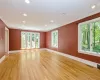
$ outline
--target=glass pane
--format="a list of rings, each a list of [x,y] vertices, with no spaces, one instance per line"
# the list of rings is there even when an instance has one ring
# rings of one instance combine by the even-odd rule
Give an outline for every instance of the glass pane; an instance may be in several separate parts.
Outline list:
[[[53,38],[52,42],[53,40],[52,44],[54,47],[55,43],[55,33],[53,31],[52,40]]]
[[[89,51],[90,51],[90,25],[89,24],[85,24],[81,26],[82,32],[82,50]]]
[[[31,48],[30,36],[30,33],[27,33],[26,37],[27,35],[27,47],[28,49]]]
[[[32,48],[35,48],[35,34],[32,34]]]
[[[22,49],[25,49],[26,47],[26,38],[25,33],[22,33],[21,35],[21,39]]]
[[[35,36],[36,40],[35,43],[36,41],[36,48],[39,48],[39,34],[36,34],[36,38]]]
[[[93,23],[92,24],[93,28],[92,32],[93,36],[92,34],[93,38],[93,39],[92,42],[93,40],[93,44],[92,48],[93,52],[97,52],[100,53],[100,21]]]
[[[53,31],[52,38],[52,46],[57,47],[58,45],[58,32],[56,30],[54,33]]]
[[[56,41],[56,46],[58,46],[58,32],[56,32],[56,38],[55,41],[56,39],[55,43]]]

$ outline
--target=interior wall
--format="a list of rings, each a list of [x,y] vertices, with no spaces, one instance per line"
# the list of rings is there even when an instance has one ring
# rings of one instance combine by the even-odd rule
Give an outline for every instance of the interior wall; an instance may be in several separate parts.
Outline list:
[[[39,31],[33,31],[25,30],[13,29],[9,29],[9,45],[10,43],[9,47],[9,51],[16,50],[20,50],[21,48],[21,31],[35,32],[37,32]],[[39,32],[40,33],[40,48],[45,48],[46,46],[46,40],[45,42],[46,38],[45,40],[45,34],[47,33],[43,32]]]
[[[53,48],[51,45],[51,31],[47,32],[46,35],[46,42],[47,40],[46,44],[46,48],[47,48],[59,51],[60,52],[61,52],[74,56],[82,58],[88,60],[93,61],[99,63],[100,63],[100,57],[98,57],[90,55],[79,53],[78,52],[78,24],[82,22],[90,20],[96,18],[100,17],[100,13],[97,13],[97,14],[90,16],[80,20],[74,22],[63,26],[59,28],[58,28],[54,30],[58,30],[59,34],[58,42],[59,44],[58,45],[58,49]]]
[[[0,58],[5,55],[5,26],[6,26],[0,18]]]

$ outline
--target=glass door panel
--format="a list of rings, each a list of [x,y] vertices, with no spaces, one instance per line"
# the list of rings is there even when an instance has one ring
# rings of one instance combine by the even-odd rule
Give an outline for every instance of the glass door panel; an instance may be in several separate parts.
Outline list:
[[[22,49],[25,49],[26,47],[26,33],[22,32],[21,35],[21,45]]]
[[[31,39],[31,35],[28,31],[26,34],[27,38],[26,36],[27,40],[27,49],[30,49],[31,47],[31,41],[30,37]]]
[[[39,36],[41,35],[37,34],[36,35],[35,40],[36,44],[35,42],[36,46],[34,47],[39,48],[39,39],[40,37]]]
[[[35,35],[36,34],[32,33],[32,48],[35,48]]]

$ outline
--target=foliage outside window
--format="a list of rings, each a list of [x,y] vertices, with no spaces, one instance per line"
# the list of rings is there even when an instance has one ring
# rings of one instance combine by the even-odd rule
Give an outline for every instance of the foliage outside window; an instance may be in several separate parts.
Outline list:
[[[54,47],[58,48],[58,30],[54,30],[56,31],[52,31],[51,38],[52,36],[52,47]]]
[[[78,35],[79,42],[78,40],[79,44],[78,47],[79,51],[88,52],[90,52],[90,54],[94,53],[95,54],[100,54],[100,19],[95,19],[95,20],[83,23],[79,24],[79,34],[78,32],[79,36]]]

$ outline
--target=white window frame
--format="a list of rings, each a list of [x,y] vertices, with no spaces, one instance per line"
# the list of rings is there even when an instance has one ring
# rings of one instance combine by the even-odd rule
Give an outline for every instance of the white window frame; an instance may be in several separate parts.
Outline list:
[[[100,21],[100,17],[98,18],[84,22],[83,22],[78,25],[78,52],[84,54],[92,55],[95,56],[99,56],[100,58],[100,53],[94,52],[93,53],[91,49],[93,49],[91,47],[93,46],[90,46],[90,50],[91,51],[85,51],[81,49],[82,43],[81,45],[82,39],[81,32],[82,34],[81,29],[81,25],[86,24],[90,24],[90,30],[92,29],[91,23],[98,21]],[[92,44],[92,31],[90,31],[90,41],[90,45]]]
[[[32,34],[38,34],[39,35],[39,44],[38,45],[39,47],[38,48],[40,48],[40,33],[37,33],[37,32],[26,32],[26,31],[21,31],[21,35],[22,35],[22,33],[25,33],[25,36],[26,36],[26,33],[30,33],[30,39],[31,41],[30,41],[31,44],[30,45],[30,48],[29,49],[32,49]],[[25,43],[26,43],[26,48],[22,48],[22,38],[21,38],[21,49],[28,49],[27,47],[27,38]],[[26,38],[26,37],[25,37]]]
[[[57,32],[58,33],[58,30],[55,30],[51,32],[51,46],[54,48],[58,48],[58,34],[57,36],[57,45],[56,47],[53,43],[53,38],[54,40],[53,35],[53,33]]]

